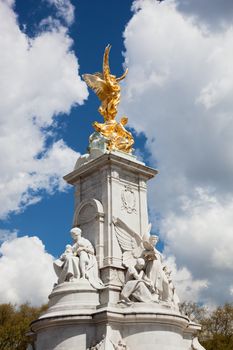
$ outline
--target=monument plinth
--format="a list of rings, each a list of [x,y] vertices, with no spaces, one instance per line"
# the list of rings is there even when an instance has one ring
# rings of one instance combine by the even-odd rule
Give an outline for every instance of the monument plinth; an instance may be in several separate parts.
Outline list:
[[[147,182],[157,174],[157,170],[149,167],[132,155],[133,137],[124,127],[127,118],[122,118],[119,124],[115,119],[120,93],[119,82],[125,75],[118,79],[110,73],[108,58],[110,47],[105,49],[103,73],[83,76],[88,85],[94,89],[102,102],[99,112],[104,116],[104,124],[94,122],[95,132],[90,136],[88,153],[78,159],[74,170],[63,178],[75,188],[75,206],[72,231],[73,243],[67,245],[63,254],[53,263],[58,279],[49,297],[49,308],[40,318],[32,323],[31,328],[35,334],[35,350],[112,350],[116,349],[147,350],[199,350],[203,349],[195,336],[200,327],[179,312],[179,300],[171,278],[171,272],[164,263],[162,255],[156,248],[158,237],[150,233],[151,227],[148,220],[147,195]]]
[[[64,177],[67,182],[75,186],[75,211],[74,215],[73,226],[79,226],[82,230],[84,236],[92,242],[96,250],[96,255],[100,270],[102,280],[108,288],[101,292],[101,303],[105,304],[119,301],[119,296],[124,278],[124,272],[125,268],[122,265],[122,252],[117,239],[113,218],[119,218],[142,236],[148,229],[147,190],[147,181],[155,175],[157,171],[151,168],[147,167],[141,162],[136,161],[134,157],[128,155],[126,156],[120,152],[109,152],[101,155],[94,159],[90,156],[90,161],[86,157],[86,162],[69,174]]]

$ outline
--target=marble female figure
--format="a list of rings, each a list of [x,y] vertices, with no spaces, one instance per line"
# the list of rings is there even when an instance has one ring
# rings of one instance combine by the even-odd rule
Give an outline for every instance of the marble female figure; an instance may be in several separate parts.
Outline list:
[[[159,296],[159,299],[164,301],[168,301],[169,297],[169,282],[167,277],[163,268],[162,261],[163,263],[162,254],[156,249],[156,245],[157,243],[159,238],[155,235],[150,235],[148,244],[149,243],[146,247],[147,249],[143,252],[143,256],[147,258],[146,269],[145,271],[147,276],[153,283],[153,285],[155,289]]]
[[[54,261],[54,270],[58,277],[58,284],[65,282],[77,281],[81,278],[83,279],[87,279],[93,288],[99,289],[104,287],[102,282],[98,276],[98,266],[97,261],[95,255],[94,248],[90,241],[81,236],[82,232],[80,228],[76,227],[71,229],[70,233],[74,241],[74,245],[67,245],[65,251],[60,258]]]
[[[80,228],[76,227],[71,229],[71,235],[74,241],[73,250],[73,254],[79,258],[79,262],[80,278],[87,279],[94,288],[99,289],[103,288],[104,286],[98,275],[99,275],[98,270],[98,265],[95,254],[94,248],[89,240],[81,236],[82,232]]]
[[[151,302],[155,301],[153,298],[154,289],[152,285],[152,281],[150,281],[148,277],[145,274],[143,270],[145,263],[144,259],[140,258],[138,258],[136,262],[135,266],[130,266],[127,271],[125,284],[122,290],[121,295],[122,301],[129,302],[130,302],[130,298],[134,297],[133,298],[133,300],[144,302]]]

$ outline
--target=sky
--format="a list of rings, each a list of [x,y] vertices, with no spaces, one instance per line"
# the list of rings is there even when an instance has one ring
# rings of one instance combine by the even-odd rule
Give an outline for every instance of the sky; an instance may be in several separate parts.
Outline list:
[[[135,153],[149,165],[159,170],[159,175],[149,183],[148,199],[150,219],[153,225],[153,233],[159,234],[165,261],[173,269],[173,277],[181,300],[188,300],[211,306],[233,301],[233,100],[233,0],[165,0],[161,2],[154,0],[27,0],[0,0],[0,160],[1,164],[0,181],[1,194],[0,201],[0,281],[0,302],[22,303],[27,301],[34,305],[45,303],[56,279],[52,267],[52,261],[63,252],[65,244],[70,243],[69,231],[71,227],[74,207],[73,188],[64,182],[63,176],[72,171],[77,158],[86,152],[89,136],[93,131],[91,124],[94,120],[102,121],[97,111],[99,102],[94,93],[89,90],[80,76],[84,73],[92,73],[101,70],[103,51],[107,44],[111,43],[110,65],[113,73],[120,76],[126,66],[130,70],[122,85],[122,96],[119,113],[128,116],[130,129],[135,138]]]

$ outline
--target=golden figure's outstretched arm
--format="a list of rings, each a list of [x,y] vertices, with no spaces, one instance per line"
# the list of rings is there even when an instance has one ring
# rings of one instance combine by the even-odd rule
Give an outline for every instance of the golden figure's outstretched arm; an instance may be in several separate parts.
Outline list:
[[[128,72],[128,68],[126,68],[125,73],[124,71],[123,75],[118,78],[116,78],[116,81],[119,82],[125,78]]]

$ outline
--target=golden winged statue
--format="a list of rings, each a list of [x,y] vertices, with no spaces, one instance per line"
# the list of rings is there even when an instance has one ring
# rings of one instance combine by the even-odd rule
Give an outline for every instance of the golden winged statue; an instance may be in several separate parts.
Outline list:
[[[124,128],[128,121],[128,117],[122,117],[119,123],[115,120],[117,113],[117,107],[120,101],[120,86],[119,82],[124,79],[127,74],[127,68],[122,76],[118,78],[110,73],[109,60],[109,54],[111,47],[109,44],[105,49],[103,60],[103,73],[85,74],[82,77],[90,88],[92,88],[102,103],[98,110],[104,119],[104,123],[93,122],[93,126],[97,132],[98,132],[107,139],[107,146],[108,150],[119,150],[124,152],[131,153],[134,140],[132,134]]]

